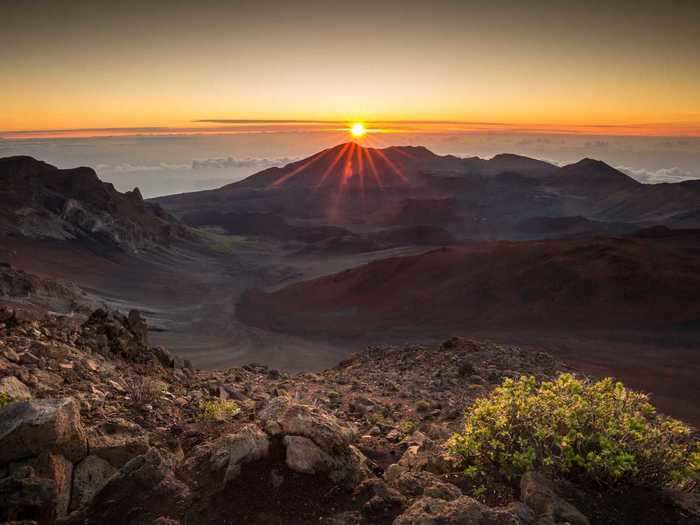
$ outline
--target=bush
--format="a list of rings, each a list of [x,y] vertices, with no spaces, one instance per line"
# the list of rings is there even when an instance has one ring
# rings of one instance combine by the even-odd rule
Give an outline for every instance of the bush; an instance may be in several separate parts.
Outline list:
[[[528,470],[536,470],[551,476],[588,479],[605,484],[620,482],[656,487],[671,485],[688,487],[697,484],[700,467],[700,451],[690,428],[677,420],[656,414],[646,395],[626,389],[623,384],[608,378],[595,382],[576,379],[571,374],[562,374],[557,379],[538,384],[534,377],[522,377],[517,380],[507,379],[487,397],[477,400],[465,415],[464,432],[453,435],[448,444],[450,453],[467,474],[486,480],[503,479],[513,482]]]
[[[421,413],[427,413],[431,408],[431,406],[429,402],[424,400],[420,400],[416,403],[415,408],[416,412]]]
[[[0,396],[0,408],[2,408],[8,404],[12,402],[12,398],[6,393],[1,391]]]
[[[417,428],[416,422],[406,419],[402,419],[404,420],[399,421],[398,427],[401,432],[405,435],[409,435],[413,433]]]
[[[202,420],[209,421],[213,420],[226,421],[231,419],[240,413],[241,410],[239,406],[235,401],[219,399],[219,400],[202,401],[199,406],[201,411],[199,417]]]

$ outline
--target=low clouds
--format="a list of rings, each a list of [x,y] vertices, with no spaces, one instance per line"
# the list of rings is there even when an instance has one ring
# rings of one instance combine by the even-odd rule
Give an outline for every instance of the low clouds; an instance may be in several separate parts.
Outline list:
[[[263,169],[275,166],[283,166],[295,160],[295,159],[285,157],[275,158],[247,158],[239,159],[230,157],[224,158],[212,158],[201,160],[194,160],[191,165],[192,169],[209,168],[248,168]]]
[[[689,172],[677,167],[668,168],[664,168],[656,170],[642,169],[637,169],[625,166],[619,166],[616,168],[632,177],[640,182],[649,184],[669,182],[669,183],[678,182],[697,178]]]
[[[244,158],[240,159],[232,157],[223,157],[221,158],[211,158],[194,160],[190,163],[176,163],[162,162],[155,164],[137,164],[126,162],[112,165],[103,163],[95,166],[95,169],[99,172],[125,173],[146,172],[176,171],[187,170],[216,169],[234,168],[232,169],[247,169],[260,170],[275,166],[283,166],[297,159],[284,157],[276,158]]]
[[[189,169],[192,167],[188,164],[175,164],[162,162],[154,165],[139,165],[126,162],[115,165],[103,164],[99,164],[94,168],[98,171],[108,171],[116,173],[144,172],[163,171]]]

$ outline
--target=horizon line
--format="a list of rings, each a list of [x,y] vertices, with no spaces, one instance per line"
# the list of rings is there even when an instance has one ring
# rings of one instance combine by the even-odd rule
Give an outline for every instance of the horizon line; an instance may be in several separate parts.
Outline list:
[[[366,119],[350,120],[302,119],[235,119],[207,118],[186,121],[195,125],[167,126],[141,126],[79,127],[5,130],[0,132],[0,140],[52,139],[67,138],[104,138],[116,136],[148,137],[272,133],[324,133],[348,131],[349,124],[358,121],[364,123],[370,133],[399,134],[526,134],[592,136],[665,137],[700,137],[700,123],[648,123],[626,124],[601,123],[595,124],[564,124],[534,123],[530,124],[484,121],[424,119]],[[197,124],[215,124],[218,126],[195,126]]]

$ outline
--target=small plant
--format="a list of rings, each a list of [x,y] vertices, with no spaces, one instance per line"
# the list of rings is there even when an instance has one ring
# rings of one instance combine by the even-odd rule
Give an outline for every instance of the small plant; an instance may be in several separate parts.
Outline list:
[[[424,400],[420,400],[416,403],[415,408],[416,412],[421,413],[427,413],[431,408],[431,406],[429,402]]]
[[[200,410],[199,419],[205,421],[227,421],[233,418],[240,413],[241,410],[238,404],[232,400],[227,400],[219,399],[217,400],[202,401],[199,405]]]
[[[399,422],[398,425],[399,430],[405,435],[411,434],[417,429],[416,423],[410,420],[404,419]]]
[[[151,403],[160,398],[163,393],[167,391],[167,384],[160,380],[149,377],[138,376],[126,380],[127,390],[131,399],[137,404],[141,405]]]
[[[556,379],[538,384],[534,377],[508,378],[487,397],[478,399],[465,415],[464,432],[455,434],[448,443],[450,453],[467,474],[476,479],[516,481],[527,470],[536,470],[552,476],[580,477],[606,484],[619,482],[658,487],[672,485],[687,487],[697,484],[700,467],[700,451],[689,427],[679,421],[657,414],[646,395],[628,389],[621,383],[609,378],[594,382],[577,379],[569,374],[562,374]]]
[[[2,408],[7,405],[13,401],[12,397],[8,394],[4,392],[0,392],[0,408]]]

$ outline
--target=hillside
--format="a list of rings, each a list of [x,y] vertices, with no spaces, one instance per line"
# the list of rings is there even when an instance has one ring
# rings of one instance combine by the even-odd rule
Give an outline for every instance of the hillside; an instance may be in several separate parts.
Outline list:
[[[166,245],[176,240],[191,238],[188,229],[157,205],[144,202],[138,188],[126,193],[120,193],[110,184],[101,182],[91,168],[60,169],[29,157],[9,157],[0,159],[0,236],[11,236],[35,239],[80,240],[129,251],[155,245]]]
[[[518,484],[489,487],[485,503],[473,499],[474,484],[444,454],[443,443],[461,424],[462,412],[506,379],[525,373],[543,381],[568,368],[545,353],[456,337],[438,346],[372,347],[324,372],[292,375],[257,364],[214,371],[196,370],[161,347],[149,346],[146,325],[137,311],[121,314],[97,309],[84,323],[65,317],[37,317],[26,311],[0,310],[0,518],[1,522],[76,525],[204,525],[219,523],[361,525],[536,525],[554,514],[576,525],[611,525],[619,523],[692,525],[698,522],[687,495],[626,486],[613,493],[593,487],[555,482],[530,472]]]
[[[502,327],[555,328],[567,327],[676,328],[700,321],[700,261],[697,248],[700,237],[698,230],[678,231],[662,230],[633,236],[559,241],[497,242],[457,245],[414,256],[386,259],[340,273],[296,284],[271,293],[250,293],[239,304],[238,315],[247,322],[293,333],[336,335],[386,331],[426,331]]]

